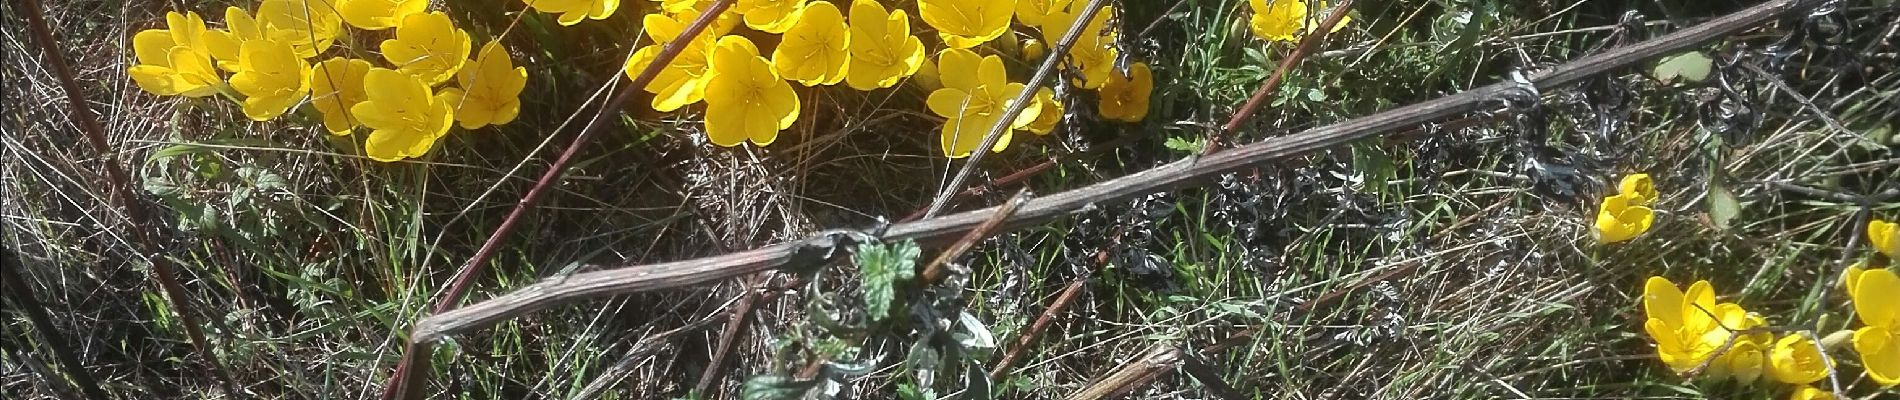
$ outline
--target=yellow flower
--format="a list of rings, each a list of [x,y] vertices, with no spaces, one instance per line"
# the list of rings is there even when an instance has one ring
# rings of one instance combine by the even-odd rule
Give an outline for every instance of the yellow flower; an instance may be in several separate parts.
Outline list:
[[[514,120],[520,109],[519,95],[526,83],[527,75],[525,68],[515,66],[506,50],[500,47],[498,42],[490,42],[483,46],[473,65],[458,72],[456,81],[460,87],[444,89],[439,95],[447,100],[455,110],[455,118],[464,129],[475,129],[488,125],[502,125]]]
[[[1721,363],[1725,364],[1723,368],[1728,376],[1744,384],[1752,383],[1762,375],[1765,365],[1763,350],[1763,345],[1753,341],[1745,340],[1738,340],[1722,357]]]
[[[1654,218],[1653,211],[1647,207],[1633,204],[1639,200],[1627,193],[1606,197],[1602,202],[1595,222],[1595,231],[1602,244],[1615,243],[1629,240],[1647,231],[1652,226]]]
[[[994,55],[980,57],[969,50],[953,48],[944,51],[939,55],[940,75],[943,87],[932,92],[926,102],[933,112],[948,119],[941,132],[940,143],[945,154],[952,158],[964,158],[974,152],[992,128],[1002,117],[1006,109],[1025,86],[1020,83],[1009,82],[1001,59]],[[1040,103],[1032,101],[1021,114],[1011,121],[1010,129],[1005,129],[991,150],[998,153],[1009,145],[1013,129],[1022,129],[1039,119]]]
[[[1148,113],[1150,96],[1153,86],[1152,72],[1146,63],[1138,62],[1131,66],[1128,78],[1114,72],[1101,88],[1098,106],[1099,113],[1106,119],[1134,123],[1142,121]]]
[[[800,14],[806,6],[806,0],[738,0],[733,7],[733,10],[743,15],[747,26],[769,33],[785,33],[800,18]]]
[[[217,85],[222,83],[203,42],[198,39],[206,29],[202,19],[194,13],[182,15],[172,11],[167,14],[168,30],[144,30],[134,35],[133,40],[134,53],[137,63],[126,72],[142,90],[158,95],[181,95],[189,97],[199,97],[215,94]]]
[[[342,33],[342,21],[331,2],[335,0],[264,0],[259,7],[257,15],[257,23],[265,38],[290,44],[300,58],[311,58],[331,47],[335,38]]]
[[[239,72],[241,47],[246,42],[258,40],[271,40],[291,45],[299,58],[309,59],[328,49],[341,32],[341,16],[333,12],[329,0],[320,0],[314,3],[303,0],[264,0],[256,17],[237,7],[227,7],[225,11],[225,29],[207,31],[203,35],[207,50],[218,62],[217,66],[221,69],[232,72]]]
[[[1883,387],[1893,387],[1900,382],[1900,331],[1878,326],[1867,326],[1856,330],[1852,339],[1855,350],[1860,355],[1864,369],[1871,379]]]
[[[851,41],[850,31],[840,10],[828,1],[821,0],[808,5],[790,29],[786,31],[781,42],[774,50],[772,56],[774,68],[786,79],[793,80],[807,86],[832,85],[844,80],[850,57],[847,49]]]
[[[602,20],[612,15],[619,5],[620,0],[522,0],[536,10],[545,13],[558,14],[557,21],[560,25],[567,26],[575,25],[584,19]]]
[[[1296,40],[1302,33],[1317,30],[1307,26],[1308,8],[1306,0],[1249,0],[1253,15],[1249,22],[1251,31],[1257,36],[1265,40],[1290,42]],[[1328,31],[1336,32],[1344,27],[1352,19],[1348,16],[1343,18]],[[1320,8],[1325,9],[1326,3],[1322,2]]]
[[[967,49],[995,39],[1007,31],[1015,8],[1014,0],[919,0],[917,4],[919,14],[926,23],[936,28],[940,37],[951,49]]]
[[[1900,260],[1900,223],[1875,219],[1868,222],[1867,235],[1871,247],[1893,259]]]
[[[911,35],[907,14],[902,9],[888,12],[874,0],[854,0],[850,13],[850,64],[846,70],[846,82],[852,88],[865,91],[892,86],[902,79],[916,73],[925,60],[923,47],[919,39]]]
[[[706,113],[705,120],[707,134],[711,142],[719,146],[732,147],[748,140],[757,145],[766,146],[775,141],[779,131],[790,127],[797,119],[800,108],[800,101],[787,82],[781,79],[751,41],[741,36],[727,36],[719,39],[712,52],[711,69],[705,88]]]
[[[650,104],[656,111],[669,112],[702,100],[707,77],[710,72],[709,58],[714,44],[713,36],[696,36],[643,90],[655,95]],[[683,33],[684,24],[674,18],[656,14],[648,14],[644,19],[646,33],[656,43],[639,49],[630,56],[623,73],[632,80],[657,58],[664,45]]]
[[[407,16],[424,12],[429,2],[428,0],[335,0],[338,13],[345,22],[358,28],[369,30],[380,30],[394,27]]]
[[[688,10],[695,10],[700,6],[701,0],[649,0],[661,3],[661,9],[663,12],[676,14],[688,12]]]
[[[206,44],[206,49],[215,60],[218,68],[230,72],[237,72],[240,68],[239,55],[243,42],[263,38],[262,28],[250,14],[240,8],[233,6],[225,9],[225,21],[226,29],[206,31],[203,35],[203,40]]]
[[[712,3],[706,1],[694,0],[681,1],[677,0],[666,0],[668,2],[663,5],[666,14],[680,26],[679,30],[702,15]],[[701,34],[713,40],[729,33],[740,23],[741,16],[737,13],[727,11],[715,17],[710,26],[703,30]],[[673,11],[674,7],[679,7],[679,11]],[[671,36],[677,36],[677,32]]]
[[[1783,337],[1775,342],[1768,353],[1769,365],[1769,375],[1778,382],[1798,385],[1811,383],[1826,377],[1832,362],[1805,333],[1795,333]]]
[[[1883,327],[1889,330],[1900,330],[1900,294],[1900,277],[1890,268],[1867,269],[1853,279],[1853,289],[1848,292],[1853,300],[1856,312],[1863,323],[1869,326]]]
[[[926,92],[935,90],[943,87],[936,62],[926,57],[927,58],[923,59],[911,82],[915,84]]]
[[[264,121],[282,114],[298,102],[309,92],[311,72],[309,65],[298,56],[291,45],[273,40],[252,40],[244,43],[241,52],[241,70],[232,77],[230,84],[234,90],[246,96],[242,108],[247,117],[256,121]]]
[[[1861,275],[1866,269],[1864,260],[1850,265],[1843,273],[1841,282],[1842,288],[1851,298],[1855,298],[1854,290],[1855,290]]]
[[[351,107],[367,98],[364,87],[364,77],[372,66],[369,61],[358,59],[346,59],[342,57],[334,57],[314,65],[311,75],[312,105],[323,115],[325,128],[330,133],[336,135],[347,135],[359,122],[348,113]]]
[[[1789,400],[1832,400],[1835,398],[1832,393],[1824,390],[1818,389],[1812,386],[1804,385],[1795,389],[1791,394]]]
[[[1106,22],[1114,16],[1114,7],[1103,6],[1084,28],[1083,33],[1071,48],[1066,61],[1082,76],[1075,84],[1084,89],[1099,89],[1108,81],[1113,72],[1113,66],[1119,56],[1119,51],[1115,45],[1119,33],[1106,27]],[[1059,43],[1068,30],[1077,23],[1079,10],[1072,9],[1050,15],[1041,31],[1043,40],[1048,43]]]
[[[1024,38],[1020,44],[1022,59],[1028,61],[1040,62],[1042,58],[1046,55],[1046,47],[1041,41],[1031,38]]]
[[[1030,132],[1039,135],[1045,135],[1051,132],[1062,119],[1064,115],[1064,105],[1054,97],[1053,91],[1048,87],[1039,88],[1035,98],[1038,104],[1038,117],[1025,128]]]
[[[1047,21],[1052,14],[1056,14],[1069,7],[1073,0],[1018,0],[1015,12],[1017,21],[1028,27],[1040,27]]]
[[[351,107],[351,114],[372,130],[365,143],[365,154],[373,159],[386,162],[422,156],[431,148],[434,142],[444,135],[453,123],[453,111],[448,101],[440,96],[432,96],[428,84],[411,75],[390,69],[374,68],[365,75],[367,99]]]
[[[382,41],[381,48],[384,58],[403,72],[417,76],[426,84],[433,86],[449,79],[463,66],[469,55],[471,43],[467,33],[454,27],[447,15],[440,11],[406,16],[396,28],[395,38]]]
[[[1677,285],[1665,278],[1658,276],[1646,280],[1643,302],[1646,317],[1645,330],[1657,343],[1657,349],[1660,360],[1678,374],[1694,369],[1710,356],[1720,344],[1709,345],[1705,339],[1709,332],[1721,329],[1712,314],[1716,308],[1712,286],[1707,280],[1693,283],[1686,292],[1679,289]]]
[[[1658,199],[1658,193],[1653,184],[1652,179],[1646,174],[1638,173],[1625,176],[1619,183],[1619,192],[1631,196],[1634,201],[1630,204],[1648,206]]]
[[[1753,383],[1762,373],[1766,363],[1764,359],[1764,349],[1773,342],[1773,335],[1767,332],[1749,333],[1736,339],[1729,351],[1723,353],[1705,372],[1712,379],[1732,378],[1743,383]],[[1764,321],[1760,316],[1749,313],[1736,303],[1723,303],[1716,305],[1712,311],[1718,324],[1702,334],[1697,346],[1712,351],[1721,347],[1733,337],[1745,331],[1765,325]]]

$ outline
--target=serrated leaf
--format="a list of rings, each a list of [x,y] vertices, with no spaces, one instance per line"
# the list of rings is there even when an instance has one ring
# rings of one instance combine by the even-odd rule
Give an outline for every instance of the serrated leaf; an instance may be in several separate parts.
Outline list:
[[[1203,146],[1200,140],[1181,137],[1170,137],[1164,142],[1164,146],[1173,150],[1191,153],[1199,153],[1203,150]]]
[[[748,379],[743,386],[742,393],[742,399],[749,400],[788,400],[797,399],[817,384],[818,380],[797,380],[790,377],[774,375],[759,375]]]
[[[1707,197],[1711,222],[1719,229],[1726,230],[1731,226],[1730,222],[1738,216],[1741,208],[1737,197],[1723,185],[1711,178]]]
[[[1712,59],[1698,51],[1690,51],[1671,55],[1663,57],[1652,70],[1652,77],[1665,83],[1688,82],[1701,82],[1707,79],[1712,71]]]
[[[916,260],[922,252],[914,241],[906,241],[890,244],[868,244],[860,246],[854,256],[855,263],[859,266],[861,282],[860,289],[865,302],[868,315],[874,320],[882,320],[888,317],[897,300],[897,285],[915,278]]]

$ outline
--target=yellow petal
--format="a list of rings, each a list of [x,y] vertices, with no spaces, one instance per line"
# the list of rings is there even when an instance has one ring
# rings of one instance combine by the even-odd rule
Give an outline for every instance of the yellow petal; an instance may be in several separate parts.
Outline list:
[[[177,46],[169,31],[163,30],[144,30],[134,35],[133,40],[134,53],[138,64],[165,67],[170,67],[169,54],[171,48]]]
[[[386,40],[381,43],[384,58],[403,72],[419,77],[427,84],[432,86],[448,80],[465,64],[470,52],[470,39],[465,32],[454,27],[446,14],[439,12],[408,15],[397,27],[395,38]]]
[[[1876,326],[1868,326],[1856,330],[1852,342],[1856,352],[1860,355],[1863,366],[1870,378],[1883,387],[1893,387],[1900,382],[1900,331]]]
[[[849,63],[848,45],[850,41],[849,30],[839,9],[828,1],[821,0],[807,5],[797,21],[785,32],[784,39],[774,51],[772,57],[773,65],[784,78],[809,86],[836,84],[844,79]]]
[[[1064,105],[1055,98],[1052,90],[1045,87],[1038,90],[1036,100],[1039,104],[1040,111],[1037,117],[1027,128],[1030,132],[1040,135],[1044,135],[1052,132],[1056,125],[1062,120],[1064,112]]]
[[[1661,276],[1652,276],[1646,280],[1643,295],[1643,305],[1645,314],[1648,318],[1661,320],[1665,325],[1672,327],[1678,327],[1683,325],[1683,317],[1684,294],[1675,283]]]
[[[1070,6],[1071,0],[1018,0],[1015,14],[1017,21],[1026,26],[1035,27],[1041,26],[1051,16]]]
[[[394,27],[404,18],[410,15],[425,12],[429,0],[336,0],[337,12],[345,22],[355,27],[368,30],[380,30]]]
[[[974,0],[919,0],[917,4],[919,15],[928,24],[936,28],[940,36],[950,48],[965,49],[985,43],[1002,35],[1007,29],[1014,13],[1014,6],[993,1]]]
[[[1794,333],[1782,338],[1775,343],[1768,355],[1770,376],[1777,381],[1789,384],[1803,385],[1815,382],[1826,377],[1829,371],[1828,366],[1831,362],[1805,333]]]
[[[1867,234],[1870,246],[1880,252],[1885,254],[1891,259],[1900,260],[1900,223],[1875,219],[1870,221],[1867,228]]]
[[[358,123],[349,113],[350,108],[367,99],[364,87],[364,77],[373,66],[365,60],[334,57],[317,64],[312,70],[311,86],[312,90],[312,104],[324,117],[324,122],[327,132],[336,135],[347,135]]]
[[[1900,329],[1900,294],[1900,276],[1896,276],[1891,268],[1880,268],[1865,271],[1861,274],[1855,287],[1852,291],[1855,309],[1863,323],[1872,326],[1878,326],[1890,329]]]
[[[141,89],[154,95],[165,96],[177,95],[181,93],[179,86],[182,86],[173,70],[167,67],[148,65],[135,65],[127,70],[128,74]]]
[[[1136,63],[1130,67],[1130,75],[1124,78],[1118,74],[1112,74],[1101,87],[1101,100],[1098,104],[1099,110],[1104,118],[1118,121],[1134,123],[1142,121],[1147,116],[1153,84],[1152,72],[1146,63]]]
[[[1849,295],[1850,299],[1857,298],[1854,291],[1857,287],[1861,275],[1866,269],[1864,260],[1851,265],[1844,270],[1842,278],[1842,289]]]
[[[1253,14],[1249,21],[1251,33],[1265,40],[1289,42],[1296,40],[1304,27],[1307,10],[1306,2],[1302,0],[1249,0]]]
[[[1630,195],[1635,201],[1631,204],[1640,205],[1648,205],[1657,199],[1658,194],[1649,175],[1640,173],[1625,176],[1619,183],[1619,189],[1622,194]]]
[[[799,18],[806,5],[806,0],[739,0],[732,9],[743,14],[746,25],[767,33],[783,33],[790,29]]]
[[[1746,384],[1751,383],[1758,379],[1763,373],[1765,361],[1761,345],[1751,341],[1737,341],[1723,357],[1728,365],[1730,376],[1739,382]]]
[[[951,48],[943,51],[938,55],[937,69],[941,86],[947,88],[955,88],[969,91],[981,85],[982,81],[979,77],[979,71],[984,58],[969,50],[965,49]]]

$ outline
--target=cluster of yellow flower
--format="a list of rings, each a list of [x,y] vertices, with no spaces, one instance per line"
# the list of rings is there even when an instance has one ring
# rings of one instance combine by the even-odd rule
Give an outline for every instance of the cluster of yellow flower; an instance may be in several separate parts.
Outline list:
[[[142,30],[132,38],[137,64],[127,72],[142,89],[155,94],[202,97],[220,93],[239,101],[247,118],[262,122],[283,114],[306,99],[322,115],[326,130],[335,135],[350,135],[359,124],[372,130],[364,142],[365,154],[382,162],[422,156],[457,121],[465,130],[512,122],[519,110],[519,95],[527,79],[526,70],[515,66],[506,51],[491,41],[470,61],[470,37],[441,12],[426,12],[428,0],[263,0],[254,15],[236,6],[225,9],[225,29],[208,29],[204,20],[195,13],[167,13],[167,29]],[[308,60],[327,52],[346,33],[345,25],[367,30],[395,29],[393,37],[380,43],[381,56],[392,68],[380,68],[368,60],[337,56],[312,64]],[[458,87],[433,88],[455,78]],[[227,83],[221,75],[231,73]]]
[[[1308,26],[1309,10],[1306,0],[1248,0],[1253,14],[1249,21],[1249,27],[1253,34],[1265,40],[1287,42],[1295,41],[1305,33],[1317,30],[1318,26]],[[1352,20],[1349,16],[1345,16],[1328,31],[1337,32]],[[1325,9],[1328,3],[1320,2],[1319,9]],[[1314,15],[1314,20],[1323,16]]]
[[[1658,194],[1650,177],[1646,174],[1639,173],[1626,176],[1619,182],[1619,194],[1604,198],[1601,202],[1594,226],[1596,235],[1601,243],[1614,243],[1629,240],[1649,230],[1653,223],[1654,217],[1653,211],[1649,206],[1657,200]]]
[[[1870,246],[1879,254],[1875,258],[1885,256],[1885,267],[1869,267],[1864,263],[1857,263],[1846,270],[1842,280],[1844,288],[1854,305],[1857,314],[1864,326],[1855,330],[1851,340],[1855,349],[1862,356],[1863,365],[1872,379],[1883,386],[1891,387],[1900,384],[1900,274],[1896,274],[1891,266],[1900,260],[1900,223],[1875,219],[1869,222],[1866,232]]]
[[[1731,379],[1747,384],[1753,382],[1765,372],[1772,380],[1797,386],[1791,397],[1796,399],[1831,399],[1834,394],[1809,386],[1826,377],[1836,364],[1806,332],[1798,332],[1777,338],[1765,329],[1765,319],[1734,303],[1716,303],[1713,286],[1707,280],[1695,282],[1685,291],[1668,279],[1658,276],[1647,279],[1643,296],[1643,305],[1647,320],[1643,328],[1655,340],[1659,359],[1679,374],[1701,370],[1703,376],[1718,380]],[[1900,383],[1900,295],[1900,278],[1890,268],[1870,268],[1857,264],[1849,268],[1842,280],[1856,313],[1865,326],[1852,332],[1852,343],[1868,376],[1880,386],[1891,387]],[[1872,247],[1890,259],[1900,258],[1900,224],[1876,220],[1867,225],[1867,235]]]
[[[1789,334],[1777,340],[1771,332],[1751,331],[1766,325],[1761,315],[1748,312],[1736,303],[1715,303],[1714,289],[1707,280],[1695,282],[1685,291],[1668,279],[1659,276],[1649,278],[1645,285],[1643,304],[1647,320],[1644,327],[1656,343],[1660,359],[1677,373],[1685,373],[1702,368],[1703,376],[1718,380],[1731,378],[1744,383],[1752,383],[1766,371],[1773,380],[1794,385],[1808,385],[1825,377],[1832,362],[1806,333]],[[1718,352],[1732,337],[1734,341],[1726,351]]]
[[[704,13],[712,0],[659,0],[661,12],[642,17],[651,44],[635,51],[626,64],[625,74],[632,79],[655,60],[663,44],[688,39],[683,51],[644,90],[653,94],[652,109],[669,112],[703,101],[708,139],[718,146],[769,145],[799,117],[800,101],[788,81],[810,87],[843,84],[863,92],[891,87],[913,75],[923,74],[922,86],[932,90],[926,103],[933,112],[947,119],[940,141],[945,155],[961,158],[970,154],[1025,84],[1009,81],[1000,57],[972,50],[1008,33],[1012,18],[1029,27],[1042,27],[1045,39],[1062,34],[1075,21],[1076,6],[1070,0],[918,0],[916,12],[923,22],[935,28],[945,47],[931,62],[921,40],[911,34],[911,19],[905,10],[889,10],[875,0],[852,0],[848,15],[828,0],[740,0],[698,37],[678,38],[687,24]],[[1113,9],[1105,9],[1088,28],[1095,28],[1069,55],[1070,65],[1084,72],[1078,86],[1102,92],[1101,115],[1112,120],[1138,122],[1146,115],[1153,77],[1145,64],[1136,63],[1126,75],[1113,73],[1115,31],[1100,28]],[[1043,135],[1053,130],[1064,109],[1051,90],[1043,87],[992,150],[1001,151],[1010,143],[1009,131],[1020,129]],[[748,36],[733,33],[740,25],[762,33],[783,35],[767,57]],[[595,0],[591,11],[611,12],[617,1]],[[544,12],[558,12],[541,1],[534,6]]]

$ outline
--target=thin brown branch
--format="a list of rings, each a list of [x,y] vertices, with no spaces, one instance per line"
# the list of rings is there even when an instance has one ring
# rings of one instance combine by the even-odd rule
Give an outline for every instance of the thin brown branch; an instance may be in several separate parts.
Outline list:
[[[1065,286],[1048,308],[1037,317],[1020,339],[1005,352],[1003,356],[991,370],[990,375],[992,379],[998,379],[1008,370],[1027,348],[1035,342],[1054,320],[1055,316],[1062,312],[1067,306],[1073,302],[1087,285],[1088,277],[1084,276],[1075,279]]]
[[[44,9],[38,0],[18,0],[13,7],[25,17],[33,41],[42,50],[56,75],[72,109],[71,119],[81,128],[87,140],[100,157],[107,180],[108,189],[121,211],[138,247],[133,250],[152,265],[152,279],[171,304],[172,309],[199,355],[222,382],[221,388],[229,395],[237,396],[232,377],[217,359],[217,353],[206,338],[192,298],[178,279],[176,269],[171,260],[163,255],[149,230],[157,226],[146,216],[144,206],[132,189],[131,180],[118,160],[113,156],[115,152],[76,77],[71,66],[43,16]]]
[[[677,40],[666,44],[652,62],[632,79],[631,83],[605,104],[581,129],[574,139],[521,199],[466,264],[462,265],[433,307],[433,312],[440,313],[455,307],[465,294],[468,288],[500,248],[501,244],[519,225],[524,216],[562,175],[574,157],[608,119],[615,115],[632,99],[639,96],[664,68],[686,48],[690,40]],[[398,364],[385,388],[382,398],[386,400],[418,397],[420,385],[410,385],[412,371],[426,368],[431,347],[428,341],[412,340],[405,348]],[[682,38],[696,37],[732,4],[734,0],[716,0],[678,36]],[[619,79],[619,73],[609,79]]]
[[[631,374],[634,363],[658,353],[661,348],[660,344],[681,333],[696,331],[729,318],[727,314],[716,314],[677,328],[643,337],[633,344],[628,350],[616,363],[600,374],[568,400],[583,400],[597,398],[610,386],[617,384]]]
[[[1052,76],[1055,69],[1070,51],[1107,0],[1091,0],[1088,4],[1077,11],[1081,13],[1063,37],[1049,49],[1049,54],[1013,101],[1009,105],[994,125],[989,130],[979,145],[973,149],[960,170],[933,200],[925,215],[925,219],[938,214],[974,171],[984,156],[999,141],[1002,134],[1010,130],[1014,120],[1032,103],[1039,87]]]
[[[1222,399],[1235,400],[1246,398],[1222,377],[1218,369],[1195,354],[1184,352],[1179,352],[1182,362],[1180,368],[1190,376],[1201,382],[1206,392],[1213,397]]]
[[[730,352],[739,337],[743,335],[751,313],[762,300],[763,294],[762,288],[767,285],[768,271],[753,275],[759,282],[745,284],[746,291],[735,306],[732,317],[720,334],[709,363],[701,373],[700,379],[695,387],[697,392],[712,397],[711,387],[723,373],[722,363],[730,357]]]
[[[1109,374],[1065,398],[1071,400],[1090,400],[1122,397],[1166,375],[1181,365],[1184,354],[1179,348],[1169,343],[1157,343],[1139,359],[1131,360]]]
[[[949,247],[942,251],[924,268],[922,276],[925,282],[934,283],[941,281],[944,277],[944,267],[970,249],[977,242],[987,237],[999,227],[1024,204],[1028,201],[1027,190],[1020,190],[1003,204],[995,208],[990,217],[969,231]]]
[[[1355,0],[1344,0],[1337,5],[1319,25],[1320,29],[1312,29],[1298,44],[1293,52],[1281,62],[1263,83],[1231,117],[1221,130],[1216,132],[1215,136],[1206,141],[1202,154],[1209,155],[1219,152],[1221,141],[1233,135],[1235,131],[1255,113],[1276,90],[1287,74],[1321,45],[1331,31],[1330,27],[1337,26],[1349,11]]]
[[[1264,162],[1280,160],[1479,110],[1507,96],[1526,97],[1540,91],[1554,90],[1595,75],[1611,72],[1669,53],[1707,42],[1812,5],[1802,0],[1775,0],[1650,40],[1574,60],[1530,78],[1528,82],[1502,82],[1435,99],[1199,157],[1195,157],[1080,188],[1035,198],[1022,205],[1003,225],[1003,229],[1018,228],[1044,222],[1098,204],[1122,200],[1134,196],[1198,184],[1208,178],[1254,166]],[[412,341],[432,341],[446,335],[470,331],[556,305],[607,296],[700,284],[815,260],[797,256],[816,249],[832,250],[834,236],[820,235],[809,239],[709,258],[644,265],[626,265],[549,279],[492,299],[428,317],[418,323]],[[937,244],[966,232],[991,217],[995,208],[970,211],[891,226],[881,237],[886,240],[912,239]]]

